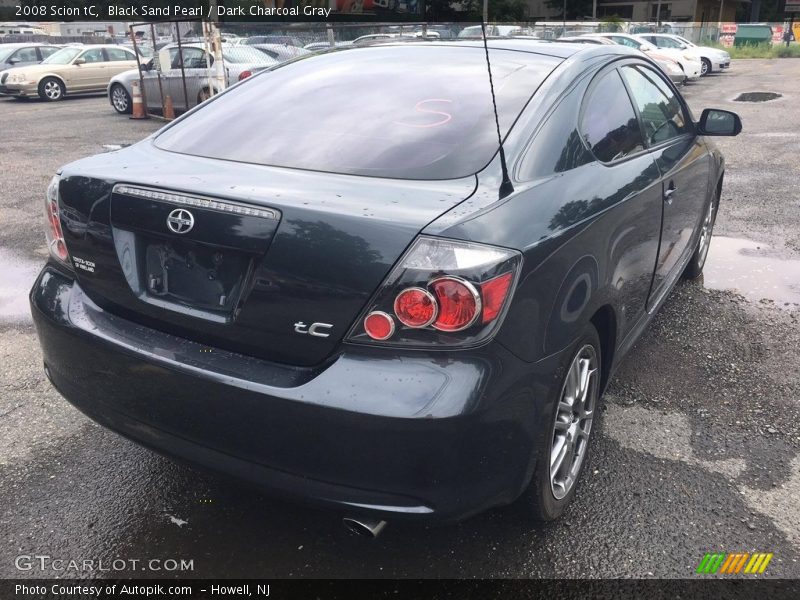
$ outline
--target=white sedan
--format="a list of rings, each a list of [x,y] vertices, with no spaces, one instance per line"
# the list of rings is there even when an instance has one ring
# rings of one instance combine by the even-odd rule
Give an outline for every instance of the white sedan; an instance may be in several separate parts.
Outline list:
[[[688,80],[696,79],[700,77],[702,72],[702,63],[696,56],[684,50],[668,49],[662,49],[657,47],[640,36],[617,33],[596,33],[587,35],[604,37],[610,39],[616,43],[637,49],[645,53],[655,51],[667,55],[679,64],[683,70]]]
[[[702,75],[706,75],[714,70],[722,70],[730,67],[731,60],[730,55],[727,51],[716,48],[705,46],[699,46],[688,40],[680,36],[672,34],[641,34],[637,36],[655,45],[660,49],[673,49],[680,50],[691,53],[701,60],[702,66]]]

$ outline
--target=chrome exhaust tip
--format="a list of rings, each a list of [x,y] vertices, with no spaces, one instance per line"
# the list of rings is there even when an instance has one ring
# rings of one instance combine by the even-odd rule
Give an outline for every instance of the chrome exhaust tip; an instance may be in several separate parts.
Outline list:
[[[386,521],[366,518],[361,518],[345,517],[342,521],[345,528],[352,533],[359,536],[374,539],[378,537],[387,525]]]

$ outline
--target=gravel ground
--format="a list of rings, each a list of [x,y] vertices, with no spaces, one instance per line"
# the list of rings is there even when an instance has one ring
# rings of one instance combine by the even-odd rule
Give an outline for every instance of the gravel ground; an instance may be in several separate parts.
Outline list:
[[[796,120],[795,98],[800,97],[800,60],[735,61],[729,73],[714,74],[684,89],[696,115],[705,106],[729,107],[741,114],[745,129],[739,137],[719,141],[729,166],[706,281],[679,285],[612,381],[585,474],[574,504],[559,522],[544,527],[527,524],[516,507],[498,509],[459,524],[432,528],[391,524],[384,535],[370,543],[348,537],[332,514],[274,501],[234,481],[200,472],[153,454],[93,424],[61,399],[44,380],[37,342],[23,298],[45,254],[40,214],[43,192],[58,165],[102,149],[103,144],[130,143],[157,129],[159,123],[118,118],[103,98],[80,98],[54,105],[0,99],[7,150],[0,157],[0,256],[9,274],[0,285],[0,567],[0,577],[19,576],[13,561],[19,554],[44,554],[67,559],[170,558],[194,560],[194,576],[338,577],[690,577],[705,551],[762,551],[775,553],[765,576],[800,577],[800,429],[800,371],[792,351],[800,346],[797,279],[786,279],[800,263],[800,205],[795,160],[800,140],[789,124]],[[740,104],[730,100],[746,91],[775,91],[784,97],[765,104]],[[732,260],[749,268],[747,278],[725,266]],[[162,576],[176,573],[127,571],[113,574]],[[61,574],[49,571],[25,575],[52,576]]]

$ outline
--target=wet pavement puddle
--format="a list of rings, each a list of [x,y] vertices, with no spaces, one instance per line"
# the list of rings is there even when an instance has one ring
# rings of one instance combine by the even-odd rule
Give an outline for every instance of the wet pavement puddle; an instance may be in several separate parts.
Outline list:
[[[736,102],[752,102],[756,103],[760,102],[764,102],[777,99],[782,97],[782,94],[773,92],[746,92],[738,95],[733,101]]]
[[[0,322],[31,322],[28,293],[42,265],[39,261],[34,261],[20,256],[4,248],[0,248],[0,294]]]
[[[713,236],[703,275],[703,286],[713,289],[735,291],[752,301],[759,302],[766,301],[785,308],[795,308],[800,306],[800,260],[785,259],[776,255],[768,245],[744,239]]]

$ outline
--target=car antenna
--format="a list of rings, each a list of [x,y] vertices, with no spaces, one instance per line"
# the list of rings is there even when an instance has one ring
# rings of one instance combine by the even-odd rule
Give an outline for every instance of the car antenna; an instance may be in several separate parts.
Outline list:
[[[502,172],[502,181],[499,192],[499,198],[501,199],[512,193],[514,189],[509,176],[500,128],[498,115],[490,60],[489,56],[485,22],[482,19],[481,24],[482,35],[491,93],[499,148],[499,153]]]

